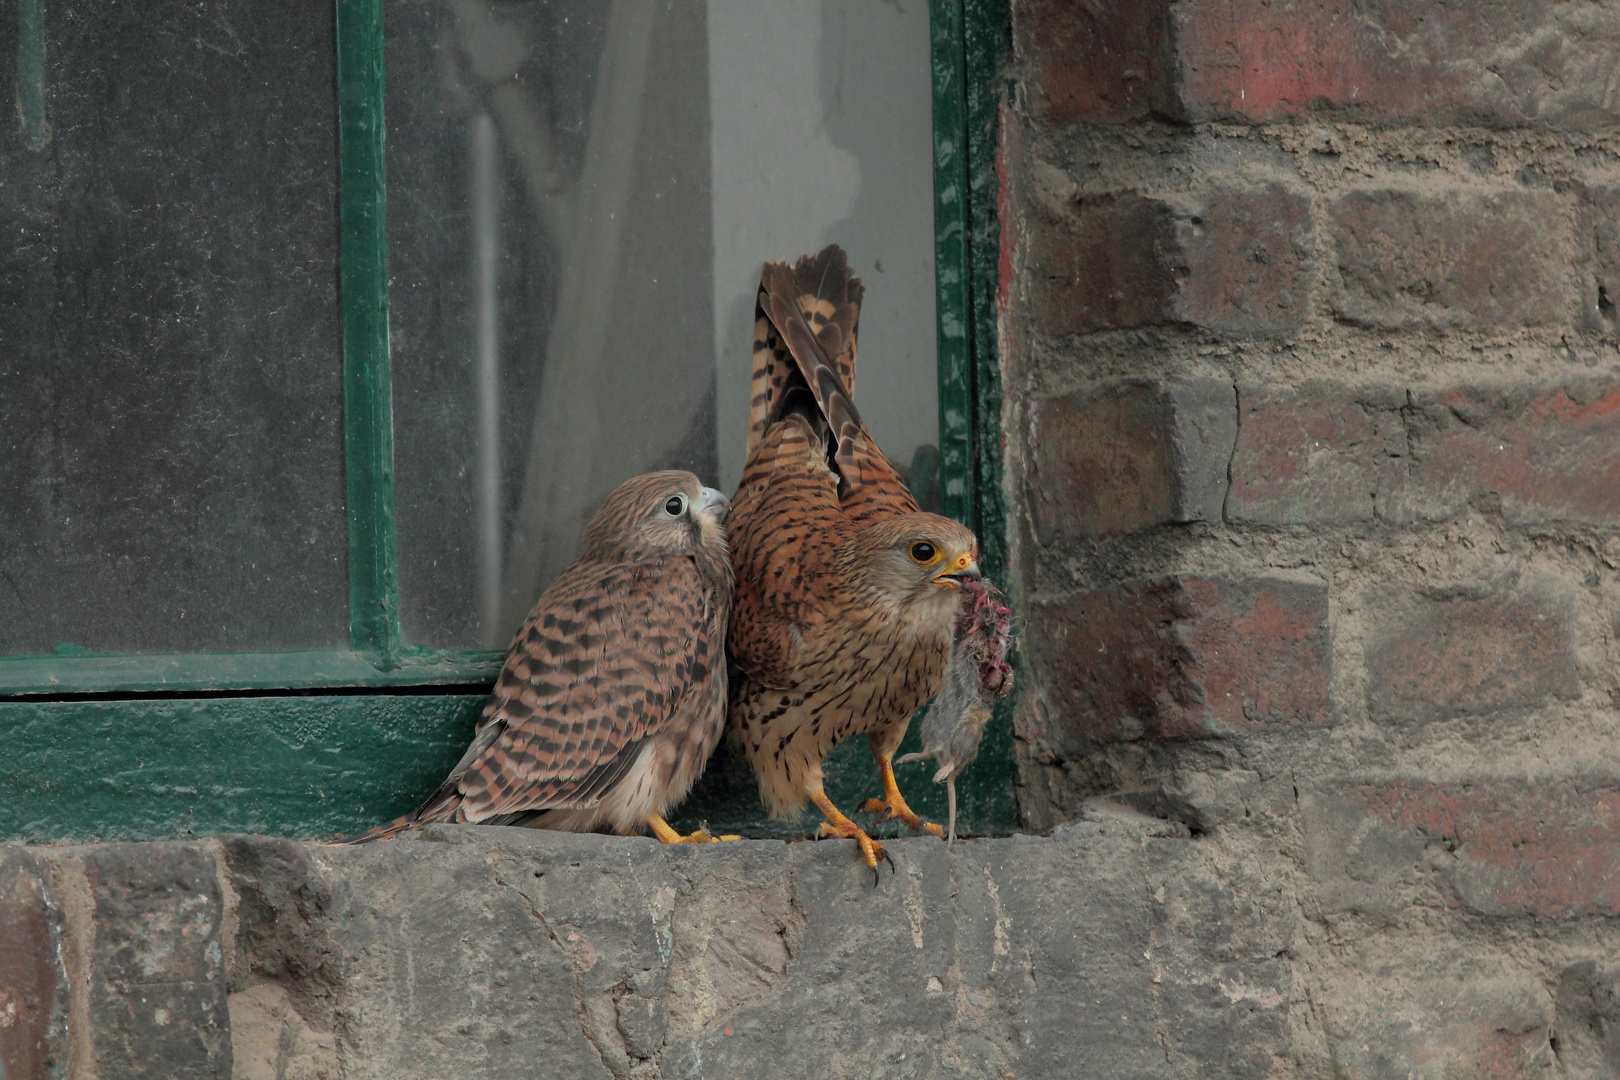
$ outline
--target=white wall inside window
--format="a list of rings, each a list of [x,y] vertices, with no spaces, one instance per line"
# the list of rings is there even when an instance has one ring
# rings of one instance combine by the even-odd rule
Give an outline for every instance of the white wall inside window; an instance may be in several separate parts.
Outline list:
[[[718,442],[721,486],[730,491],[740,478],[746,441],[754,300],[762,260],[792,260],[834,241],[846,247],[852,267],[868,287],[860,324],[857,404],[881,447],[904,467],[919,445],[938,443],[934,281],[932,137],[928,6],[921,0],[815,0],[762,4],[754,0],[708,0]]]

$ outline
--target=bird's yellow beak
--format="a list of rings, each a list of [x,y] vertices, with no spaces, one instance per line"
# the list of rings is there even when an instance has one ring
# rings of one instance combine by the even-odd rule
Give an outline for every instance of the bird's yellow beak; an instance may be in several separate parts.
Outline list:
[[[960,587],[962,581],[981,578],[981,571],[971,552],[964,552],[944,568],[932,579],[935,583],[948,584],[954,587]]]

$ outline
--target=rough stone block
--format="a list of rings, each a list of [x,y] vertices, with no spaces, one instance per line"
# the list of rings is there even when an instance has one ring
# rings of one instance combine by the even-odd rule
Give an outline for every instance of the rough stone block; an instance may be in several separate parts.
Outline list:
[[[1592,329],[1613,334],[1620,331],[1620,186],[1599,184],[1587,189],[1583,203],[1583,225],[1589,247],[1587,255],[1592,261],[1592,277],[1587,296],[1588,322]]]
[[[306,1025],[323,1033],[333,1030],[336,989],[341,980],[341,952],[325,933],[336,901],[334,886],[310,860],[308,846],[281,838],[236,834],[219,837],[230,885],[236,897],[236,939],[230,951],[229,985],[232,992],[253,992],[258,1006],[273,1015],[283,1008],[272,992],[256,987],[262,980],[275,983]]]
[[[1376,1080],[1499,1078],[1504,1080],[1565,1075],[1552,1045],[1554,1014],[1550,996],[1538,980],[1519,975],[1493,976],[1472,968],[1452,950],[1442,950],[1427,963],[1391,959],[1385,979],[1369,980],[1324,1002],[1324,1026],[1338,1075]]]
[[[1318,885],[1320,906],[1326,911],[1360,911],[1394,918],[1425,879],[1435,874],[1462,908],[1484,916],[1532,916],[1561,919],[1620,914],[1620,785],[1611,778],[1573,778],[1551,783],[1483,777],[1470,781],[1440,783],[1414,778],[1380,780],[1302,793],[1302,816],[1311,875]]]
[[[1392,514],[1399,520],[1437,520],[1446,518],[1481,500],[1489,500],[1511,524],[1530,524],[1558,521],[1610,526],[1620,521],[1620,386],[1602,381],[1548,389],[1544,386],[1469,387],[1413,394],[1411,479],[1405,497],[1393,501]]]
[[[1565,317],[1569,257],[1561,206],[1541,194],[1523,190],[1473,189],[1439,192],[1387,188],[1353,192],[1340,198],[1331,209],[1340,284],[1333,301],[1336,315],[1351,323],[1380,328],[1432,327],[1495,328],[1555,324]]]
[[[1032,448],[1025,493],[1038,539],[1048,542],[1134,531],[1170,522],[1218,519],[1225,490],[1227,465],[1236,431],[1236,403],[1232,385],[1214,380],[1197,380],[1167,385],[1133,381],[1095,388],[1031,404],[1027,444]]]
[[[1571,1076],[1620,1076],[1620,971],[1610,964],[1588,959],[1568,966],[1560,975],[1556,996],[1558,1047],[1558,1057]]]
[[[21,1080],[65,1075],[67,1064],[67,1032],[69,997],[69,979],[64,963],[62,910],[52,890],[50,874],[45,862],[24,848],[0,848],[0,1076]]]
[[[512,834],[506,845],[480,846],[481,830],[432,827],[427,838],[325,850],[320,861],[344,885],[343,900],[326,932],[342,951],[348,994],[340,1046],[353,1071],[344,1080],[414,1076],[480,1076],[535,1075],[536,1063],[545,1063],[545,1076],[612,1077],[611,1062],[627,1070],[629,1057],[608,987],[628,986],[633,975],[654,964],[667,937],[676,884],[643,844],[624,844],[607,857],[569,836],[556,844],[526,845],[526,830],[500,830]]]
[[[1582,692],[1570,633],[1568,604],[1546,591],[1525,589],[1510,594],[1468,598],[1420,599],[1398,611],[1389,611],[1375,621],[1366,646],[1369,714],[1379,723],[1397,726],[1417,726],[1458,717],[1537,707],[1554,697],[1574,699]]]
[[[896,865],[875,884],[850,844],[761,841],[667,848],[648,840],[476,827],[432,827],[422,836],[359,849],[324,849],[315,859],[344,896],[327,932],[345,949],[345,1079],[453,1075],[466,1077],[777,1078],[888,1075],[1173,1077],[1159,1029],[1189,1032],[1177,1046],[1184,1062],[1206,1051],[1250,1063],[1285,1052],[1287,1010],[1225,994],[1220,986],[1278,978],[1248,964],[1270,939],[1240,929],[1212,953],[1171,947],[1155,962],[1155,926],[1216,918],[1223,907],[1260,915],[1274,904],[1270,891],[1249,880],[1181,869],[1203,864],[1189,841],[1166,839],[1165,823],[1122,812],[1080,822],[1051,839],[1022,836],[947,846],[929,837],[885,841]],[[1148,895],[1148,840],[1158,838],[1152,865],[1165,882],[1168,917],[1155,913]]]
[[[226,978],[221,939],[221,896],[213,858],[198,844],[159,843],[111,845],[86,849],[82,864],[93,902],[93,980],[87,991],[97,1075],[102,1077],[229,1078],[232,1070]]]
[[[1229,520],[1275,525],[1346,524],[1374,519],[1378,507],[1399,490],[1404,479],[1407,438],[1401,412],[1406,395],[1397,388],[1353,390],[1314,384],[1296,390],[1270,386],[1239,387],[1240,424],[1231,466],[1225,513]]]
[[[1620,108],[1607,90],[1620,28],[1620,14],[1603,6],[1486,0],[1470,3],[1328,0],[1283,5],[1262,0],[1197,0],[1173,5],[1178,56],[1176,75],[1183,114],[1191,120],[1231,119],[1262,122],[1300,115],[1317,106],[1337,107],[1365,118],[1434,123],[1472,122],[1493,125],[1542,125],[1579,129],[1606,128],[1620,119]]]
[[[1274,1077],[1288,1040],[1289,1003],[1303,992],[1296,987],[1291,969],[1277,957],[1296,943],[1295,900],[1282,875],[1270,873],[1254,860],[1237,860],[1199,844],[1165,840],[1147,842],[1147,876],[1154,920],[1152,957],[1160,1002],[1178,1020],[1165,1028],[1166,1055],[1183,1076]]]
[[[1014,49],[1026,68],[1034,113],[1051,125],[1077,121],[1116,122],[1177,114],[1168,8],[1162,3],[1110,4],[1078,4],[1064,0],[1025,0],[1013,6]]]
[[[244,989],[228,995],[233,1065],[232,1080],[342,1080],[343,1072],[332,1030],[312,1027],[293,1003],[287,989],[279,983],[257,982]]]
[[[1200,835],[1220,826],[1239,822],[1251,813],[1250,804],[1259,794],[1257,773],[1246,770],[1190,768],[1145,777],[1140,785],[1117,793],[1114,797],[1123,803],[1155,817],[1185,823],[1193,835]]]
[[[1054,721],[1063,729],[1037,733],[1063,758],[1084,752],[1086,745],[1147,737],[1160,739],[1330,721],[1330,650],[1326,586],[1281,578],[1227,579],[1169,576],[1129,581],[1114,587],[1031,605],[1029,647],[1033,665],[1052,697]]]
[[[1279,337],[1296,329],[1305,315],[1309,284],[1306,269],[1311,248],[1309,200],[1272,182],[1251,187],[1216,188],[1167,200],[1133,193],[1083,197],[1070,216],[1032,219],[1029,260],[1030,306],[1036,327],[1058,336],[1184,322],[1232,337]]]

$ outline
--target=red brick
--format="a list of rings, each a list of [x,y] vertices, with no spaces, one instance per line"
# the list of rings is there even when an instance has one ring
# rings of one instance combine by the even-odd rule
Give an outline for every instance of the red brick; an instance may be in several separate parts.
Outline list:
[[[1228,520],[1280,525],[1344,525],[1376,519],[1396,523],[1445,520],[1476,505],[1516,525],[1564,521],[1609,526],[1620,520],[1620,386],[1604,381],[1570,382],[1561,387],[1481,386],[1407,393],[1395,388],[1338,388],[1318,383],[1291,390],[1267,386],[1239,388],[1240,421],[1225,512]]]
[[[1400,411],[1406,396],[1398,390],[1353,390],[1314,384],[1295,390],[1272,386],[1239,387],[1239,430],[1230,470],[1231,485],[1225,505],[1228,520],[1278,525],[1345,524],[1373,520],[1381,504],[1400,488],[1404,477],[1407,439]]]
[[[1275,184],[1249,189],[1214,189],[1178,204],[1176,235],[1183,272],[1179,274],[1175,311],[1177,318],[1229,337],[1279,337],[1296,330],[1306,314],[1307,266],[1311,248],[1309,200]]]
[[[1416,777],[1352,784],[1330,792],[1307,794],[1304,820],[1314,876],[1332,891],[1348,876],[1344,897],[1420,878],[1434,866],[1460,906],[1481,915],[1561,918],[1620,915],[1620,784],[1611,779],[1569,779],[1557,783],[1483,777],[1472,782],[1438,783]]]
[[[1439,0],[1294,0],[1188,0],[1175,6],[1179,88],[1183,114],[1193,120],[1232,119],[1262,122],[1299,115],[1317,106],[1339,107],[1365,119],[1390,119],[1432,123],[1481,122],[1496,125],[1540,124],[1579,128],[1603,128],[1620,118],[1605,77],[1620,23],[1614,10],[1597,6],[1490,0],[1450,3]]]
[[[1406,609],[1377,619],[1366,646],[1370,714],[1379,723],[1408,726],[1541,705],[1553,697],[1576,698],[1581,692],[1565,606],[1551,597],[1526,592],[1480,599],[1421,599]]]
[[[63,963],[61,910],[51,891],[48,872],[43,862],[25,849],[15,848],[0,853],[0,1077],[29,1078],[65,1075],[67,1063],[66,1029],[68,1012],[68,979]]]
[[[1176,283],[1169,253],[1174,251],[1174,229],[1170,207],[1161,201],[1130,193],[1084,199],[1069,219],[1031,217],[1027,271],[1032,319],[1039,330],[1058,336],[1158,324],[1169,320]]]
[[[1603,525],[1620,523],[1620,385],[1596,381],[1557,387],[1473,387],[1413,395],[1411,480],[1403,497],[1394,501],[1392,515],[1397,519],[1440,520],[1483,501],[1513,524],[1559,521]]]
[[[1070,218],[1034,220],[1029,263],[1032,314],[1039,329],[1056,336],[1162,324],[1190,323],[1230,337],[1278,337],[1296,330],[1305,314],[1308,285],[1306,270],[1311,246],[1309,200],[1274,183],[1248,188],[1217,188],[1168,200],[1131,193],[1083,198]]]
[[[1332,207],[1340,285],[1333,301],[1336,314],[1346,322],[1380,328],[1432,327],[1495,328],[1557,323],[1565,317],[1569,257],[1560,205],[1543,195],[1523,190],[1471,189],[1442,192],[1391,189],[1350,192]]]
[[[1025,0],[1014,5],[1012,21],[1016,54],[1026,68],[1032,109],[1037,116],[1054,124],[1077,121],[1116,122],[1175,113],[1174,64],[1170,42],[1170,17],[1165,3],[1075,2],[1071,0]]]
[[[1039,734],[1060,750],[1145,736],[1161,739],[1329,721],[1329,645],[1326,586],[1277,578],[1237,579],[1167,576],[1131,581],[1106,589],[1031,605],[1029,645],[1040,683],[1051,689],[1052,720],[1063,729]]]
[[[1235,396],[1231,385],[1210,379],[1167,385],[1130,381],[1032,402],[1026,444],[1032,449],[1024,488],[1037,539],[1046,543],[1139,530],[1166,523],[1218,519],[1225,490],[1225,474],[1236,426]]]

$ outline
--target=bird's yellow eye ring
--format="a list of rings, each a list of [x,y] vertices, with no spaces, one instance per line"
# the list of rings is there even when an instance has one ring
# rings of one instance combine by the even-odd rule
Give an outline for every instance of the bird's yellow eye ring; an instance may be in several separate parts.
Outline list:
[[[909,550],[909,556],[917,565],[927,566],[939,561],[943,556],[934,545],[925,541],[914,543]]]

